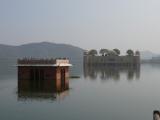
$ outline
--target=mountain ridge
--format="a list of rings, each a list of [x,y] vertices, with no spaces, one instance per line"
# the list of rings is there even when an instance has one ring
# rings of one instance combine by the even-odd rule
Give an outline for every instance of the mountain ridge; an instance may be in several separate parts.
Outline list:
[[[84,50],[82,48],[67,44],[61,44],[49,42],[39,42],[35,43],[29,43],[16,46],[14,45],[10,45],[0,44],[0,58],[16,58],[14,59],[26,57],[43,58],[51,58],[62,57],[66,57],[72,59],[82,59],[83,54]]]
[[[73,45],[61,43],[48,42],[44,41],[42,42],[38,42],[28,43],[20,45],[12,45],[0,44],[0,58],[14,58],[14,59],[26,57],[41,58],[50,58],[65,57],[76,60],[80,59],[81,61],[83,58],[83,53],[85,50],[79,47]],[[150,51],[140,51],[141,55],[141,59],[143,60],[147,59],[152,59],[152,57],[160,56],[160,54],[157,54]]]

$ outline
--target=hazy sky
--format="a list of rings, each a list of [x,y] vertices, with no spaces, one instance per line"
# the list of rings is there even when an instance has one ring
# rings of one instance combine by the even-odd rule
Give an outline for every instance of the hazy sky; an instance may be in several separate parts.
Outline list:
[[[25,43],[32,42],[48,41],[58,43],[65,43],[75,45],[84,48],[106,48],[110,49],[114,48],[118,48],[122,50],[125,50],[129,48],[143,50],[150,50],[156,52],[160,52],[160,0],[0,0],[0,43],[6,44],[17,45]]]

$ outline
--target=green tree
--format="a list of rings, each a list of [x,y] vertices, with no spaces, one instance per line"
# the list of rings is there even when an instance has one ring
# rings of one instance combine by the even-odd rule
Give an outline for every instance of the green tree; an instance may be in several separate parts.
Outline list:
[[[115,53],[119,56],[120,54],[120,50],[116,48],[112,50],[116,52]]]
[[[104,56],[108,54],[108,50],[106,49],[102,49],[98,52],[103,56]]]
[[[91,55],[94,56],[98,54],[97,51],[98,50],[93,49],[88,52],[90,56]]]
[[[111,56],[116,56],[117,55],[115,51],[111,50],[109,50],[108,55]]]
[[[129,49],[130,50],[127,50],[126,54],[127,52],[127,55],[131,56],[135,55],[134,54],[133,50]]]

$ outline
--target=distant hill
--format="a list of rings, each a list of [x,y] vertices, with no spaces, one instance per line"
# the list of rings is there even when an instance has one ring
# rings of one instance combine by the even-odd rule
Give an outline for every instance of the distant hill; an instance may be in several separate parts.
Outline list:
[[[0,44],[0,58],[14,59],[26,57],[41,58],[53,58],[62,57],[66,57],[72,60],[73,61],[78,60],[82,60],[83,58],[83,54],[84,50],[81,48],[74,46],[66,44],[59,44],[48,42],[41,42],[39,43],[33,43],[25,44],[17,46],[7,45]],[[143,60],[147,60],[152,58],[153,57],[160,56],[160,54],[156,54],[150,51],[141,51],[141,59]]]
[[[63,44],[59,44],[47,42],[42,42],[38,43],[31,43],[18,46],[5,45],[1,44],[0,45],[0,57],[1,59],[4,58],[14,59],[26,57],[41,58],[53,58],[62,57],[66,57],[72,60],[82,59],[84,50],[78,47],[73,46],[71,45]]]
[[[153,58],[151,57],[156,57],[160,55],[160,54],[157,54],[150,51],[143,51],[139,52],[141,53],[141,59],[144,60],[148,60]]]

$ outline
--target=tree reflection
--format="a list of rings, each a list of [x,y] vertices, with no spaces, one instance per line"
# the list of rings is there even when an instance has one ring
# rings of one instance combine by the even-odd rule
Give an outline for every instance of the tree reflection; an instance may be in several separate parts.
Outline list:
[[[121,66],[109,65],[105,66],[99,65],[85,65],[85,63],[83,68],[84,68],[83,72],[84,70],[84,78],[90,77],[88,78],[92,79],[96,79],[99,76],[100,79],[103,80],[107,80],[112,79],[116,81],[120,79],[121,74],[125,73],[127,77],[128,80],[131,80],[135,78],[135,79],[139,79],[140,77],[140,66]]]

